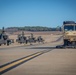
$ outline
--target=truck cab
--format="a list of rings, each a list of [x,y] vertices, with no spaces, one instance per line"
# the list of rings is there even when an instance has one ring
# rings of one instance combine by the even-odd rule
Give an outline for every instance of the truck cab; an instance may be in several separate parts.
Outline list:
[[[64,21],[63,24],[63,37],[64,45],[67,46],[76,46],[76,23],[73,21]]]

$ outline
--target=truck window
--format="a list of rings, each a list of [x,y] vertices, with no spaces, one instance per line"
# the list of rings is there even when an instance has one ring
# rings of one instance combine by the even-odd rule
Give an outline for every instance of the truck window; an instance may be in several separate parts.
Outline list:
[[[74,31],[74,26],[68,25],[66,26],[64,26],[64,31]]]
[[[0,34],[0,40],[2,38],[2,34]]]
[[[76,30],[76,25],[75,27],[75,32]]]

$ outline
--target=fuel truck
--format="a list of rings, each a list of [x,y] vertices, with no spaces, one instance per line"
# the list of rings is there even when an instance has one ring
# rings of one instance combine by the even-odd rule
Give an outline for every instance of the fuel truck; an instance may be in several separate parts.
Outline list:
[[[63,39],[64,45],[62,46],[67,47],[71,47],[76,48],[76,23],[73,21],[64,21],[63,24],[62,28],[63,34]]]

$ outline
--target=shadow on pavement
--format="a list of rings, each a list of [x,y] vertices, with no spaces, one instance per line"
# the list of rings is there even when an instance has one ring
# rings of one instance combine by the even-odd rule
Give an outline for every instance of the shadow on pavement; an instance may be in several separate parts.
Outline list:
[[[31,48],[27,48],[30,49],[56,49],[56,47],[33,47]]]

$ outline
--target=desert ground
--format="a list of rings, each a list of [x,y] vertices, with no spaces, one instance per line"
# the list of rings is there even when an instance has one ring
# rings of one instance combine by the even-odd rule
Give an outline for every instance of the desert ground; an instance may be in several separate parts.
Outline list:
[[[37,43],[32,45],[29,44],[25,45],[27,44],[19,44],[15,42],[16,43],[9,45],[11,46],[2,45],[0,48],[0,64],[1,66],[0,71],[2,75],[76,75],[76,49],[71,49],[67,48],[63,49],[57,49],[56,46],[59,45],[63,44],[63,41],[62,34],[58,32],[33,32],[33,33],[35,37],[42,36],[45,41],[45,43],[44,44],[40,43],[42,44]],[[16,41],[17,35],[19,33],[14,33],[13,35],[9,35],[9,38],[15,39]],[[25,36],[29,36],[31,32],[27,33],[29,32],[25,32]],[[22,61],[22,59],[21,59],[22,57],[24,62],[20,64],[16,64]],[[36,53],[35,55],[30,55],[33,54]],[[12,66],[14,67],[11,67]]]
[[[35,32],[25,31],[24,33],[26,37],[31,36],[31,33],[33,33],[33,35],[36,39],[39,35],[40,36],[45,40],[45,43],[49,43],[55,41],[56,41],[56,39],[60,37],[61,35],[62,37],[62,32],[58,31],[57,32],[55,31],[49,31]],[[22,34],[22,31],[18,32],[15,32],[12,34],[5,33],[9,36],[10,39],[14,39],[14,43],[13,43],[8,46],[4,45],[0,46],[0,48],[12,47],[17,46],[21,46],[25,44],[20,44],[16,42],[16,40],[18,36],[18,34]],[[35,44],[37,44],[36,42]],[[29,43],[28,45],[30,45]]]

